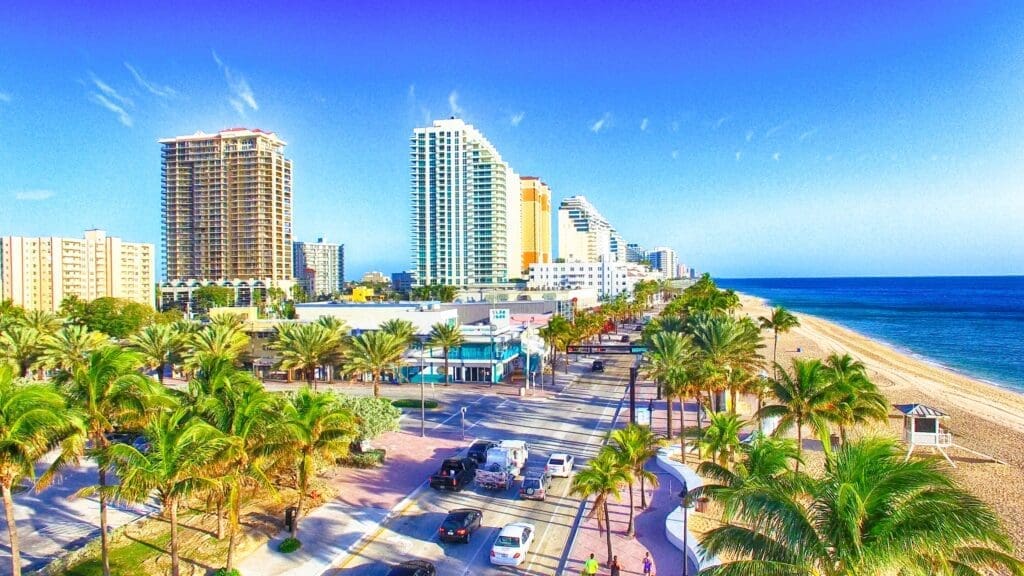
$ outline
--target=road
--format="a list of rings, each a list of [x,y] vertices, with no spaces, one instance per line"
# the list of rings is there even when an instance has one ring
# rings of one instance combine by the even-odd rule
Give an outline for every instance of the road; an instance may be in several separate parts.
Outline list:
[[[390,565],[409,559],[425,559],[434,563],[440,575],[528,574],[549,576],[555,574],[570,534],[580,503],[579,499],[569,494],[570,479],[555,479],[550,489],[551,494],[545,502],[521,500],[517,497],[518,483],[513,490],[499,493],[472,488],[460,493],[423,490],[414,498],[359,549],[326,573],[332,575],[384,576]],[[551,452],[569,452],[577,457],[577,470],[596,454],[616,412],[622,407],[620,418],[629,416],[623,400],[631,357],[623,356],[613,360],[607,357],[605,373],[585,373],[579,380],[557,395],[544,399],[525,399],[485,394],[446,402],[452,409],[435,416],[427,425],[429,433],[462,433],[457,405],[467,405],[467,442],[473,438],[527,440],[531,449],[526,469],[541,470]],[[490,547],[501,527],[514,521],[525,521],[534,524],[538,535],[524,563],[518,568],[493,567],[489,562]],[[484,510],[483,525],[469,544],[443,544],[436,538],[436,531],[448,510],[465,507]],[[404,425],[419,427],[416,418],[405,418]]]

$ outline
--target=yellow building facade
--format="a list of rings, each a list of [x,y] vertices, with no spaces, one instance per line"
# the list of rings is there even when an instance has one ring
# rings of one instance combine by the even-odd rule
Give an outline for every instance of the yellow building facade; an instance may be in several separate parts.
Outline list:
[[[520,178],[521,198],[522,230],[522,250],[521,271],[526,272],[531,264],[540,263],[550,263],[552,259],[552,245],[551,230],[552,226],[551,207],[551,193],[549,187],[537,177],[524,176]]]

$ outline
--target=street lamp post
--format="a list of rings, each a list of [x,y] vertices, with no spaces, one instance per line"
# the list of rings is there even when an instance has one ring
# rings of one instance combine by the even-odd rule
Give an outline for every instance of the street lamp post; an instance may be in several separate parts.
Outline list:
[[[688,488],[686,481],[682,479],[682,489],[679,495],[681,502],[681,506],[683,514],[683,529],[682,533],[683,549],[683,576],[689,576],[688,547],[688,509],[690,504],[690,500]]]
[[[465,440],[465,417],[467,409],[465,406],[460,408],[461,417],[462,435],[462,440]]]

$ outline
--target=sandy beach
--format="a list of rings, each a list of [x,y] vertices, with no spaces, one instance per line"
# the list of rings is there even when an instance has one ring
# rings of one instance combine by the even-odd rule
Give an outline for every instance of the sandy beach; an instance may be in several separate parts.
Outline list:
[[[788,367],[791,358],[823,358],[834,352],[850,354],[865,364],[871,378],[892,403],[922,403],[946,412],[949,416],[944,423],[953,434],[957,444],[993,456],[1007,464],[989,462],[969,452],[955,448],[948,452],[958,466],[952,471],[955,478],[997,511],[1014,541],[1018,555],[1024,550],[1024,395],[964,376],[943,368],[911,357],[859,334],[817,317],[795,312],[802,326],[779,336],[778,362]],[[769,314],[769,307],[759,298],[741,295],[742,312],[755,318]],[[903,422],[894,409],[887,426],[879,426],[873,430],[860,430],[861,434],[884,432],[899,436]],[[762,353],[770,362],[774,338],[767,331]]]

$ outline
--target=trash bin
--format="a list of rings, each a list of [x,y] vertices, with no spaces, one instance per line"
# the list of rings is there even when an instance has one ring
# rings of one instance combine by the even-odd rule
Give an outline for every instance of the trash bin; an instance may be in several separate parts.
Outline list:
[[[298,508],[294,506],[290,506],[285,509],[285,518],[284,522],[285,526],[285,530],[292,531],[294,525],[298,510]]]
[[[526,393],[526,388],[521,386],[520,388],[519,386],[519,396],[521,397],[525,397]]]

